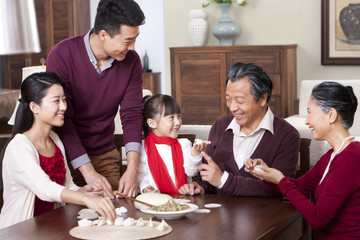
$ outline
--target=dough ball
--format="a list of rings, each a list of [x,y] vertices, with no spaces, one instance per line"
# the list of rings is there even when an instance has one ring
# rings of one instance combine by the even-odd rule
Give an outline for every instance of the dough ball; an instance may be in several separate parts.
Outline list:
[[[144,193],[137,196],[136,199],[153,205],[161,205],[166,203],[170,200],[172,200],[174,199],[170,196],[166,194],[156,193]],[[135,203],[135,208],[139,209],[146,206],[140,203],[136,202]]]
[[[259,165],[256,165],[254,168],[255,171],[260,172],[264,172],[260,167]]]

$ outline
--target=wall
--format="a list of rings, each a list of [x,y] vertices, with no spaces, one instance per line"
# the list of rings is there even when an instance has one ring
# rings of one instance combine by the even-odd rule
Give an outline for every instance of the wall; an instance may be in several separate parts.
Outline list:
[[[236,6],[234,3],[229,10],[229,14],[240,27],[241,31],[240,36],[235,40],[235,45],[268,45],[291,44],[297,44],[297,68],[298,90],[300,81],[306,79],[360,79],[360,66],[321,66],[321,1],[307,0],[248,0],[248,5],[244,7]],[[183,0],[179,1],[165,0],[164,5],[165,40],[166,72],[166,92],[171,94],[170,77],[170,47],[180,47],[192,45],[188,34],[187,27],[189,21],[188,12],[192,9],[197,8],[201,8],[200,0]],[[207,14],[206,19],[209,25],[209,29],[217,23],[218,18],[220,18],[220,10],[216,4],[212,3],[208,7],[203,9]],[[209,31],[206,46],[212,46],[219,45],[218,41]]]

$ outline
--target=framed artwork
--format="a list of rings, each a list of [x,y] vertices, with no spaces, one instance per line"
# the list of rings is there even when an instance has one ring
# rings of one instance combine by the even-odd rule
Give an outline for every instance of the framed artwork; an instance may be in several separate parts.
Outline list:
[[[360,0],[322,0],[321,13],[321,64],[324,65],[360,65]]]

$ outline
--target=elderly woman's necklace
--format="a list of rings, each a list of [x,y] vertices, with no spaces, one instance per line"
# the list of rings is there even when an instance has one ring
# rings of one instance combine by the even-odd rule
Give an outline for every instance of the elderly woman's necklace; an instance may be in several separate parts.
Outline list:
[[[330,165],[335,156],[338,154],[350,144],[352,142],[348,143],[345,147],[344,144],[345,144],[347,140],[354,138],[354,136],[350,136],[344,139],[344,140],[337,151],[332,153],[329,161],[327,166],[321,179],[319,183],[319,186],[323,180],[328,172]]]

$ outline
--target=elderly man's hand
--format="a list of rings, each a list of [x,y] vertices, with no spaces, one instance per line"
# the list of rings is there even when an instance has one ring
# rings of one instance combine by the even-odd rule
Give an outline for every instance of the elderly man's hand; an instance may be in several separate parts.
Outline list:
[[[216,187],[219,187],[221,184],[221,178],[223,174],[223,173],[218,166],[209,155],[208,156],[205,152],[201,152],[202,156],[207,160],[208,164],[201,164],[201,166],[199,168],[200,174],[202,178],[203,181],[207,181],[208,182],[212,185]]]

